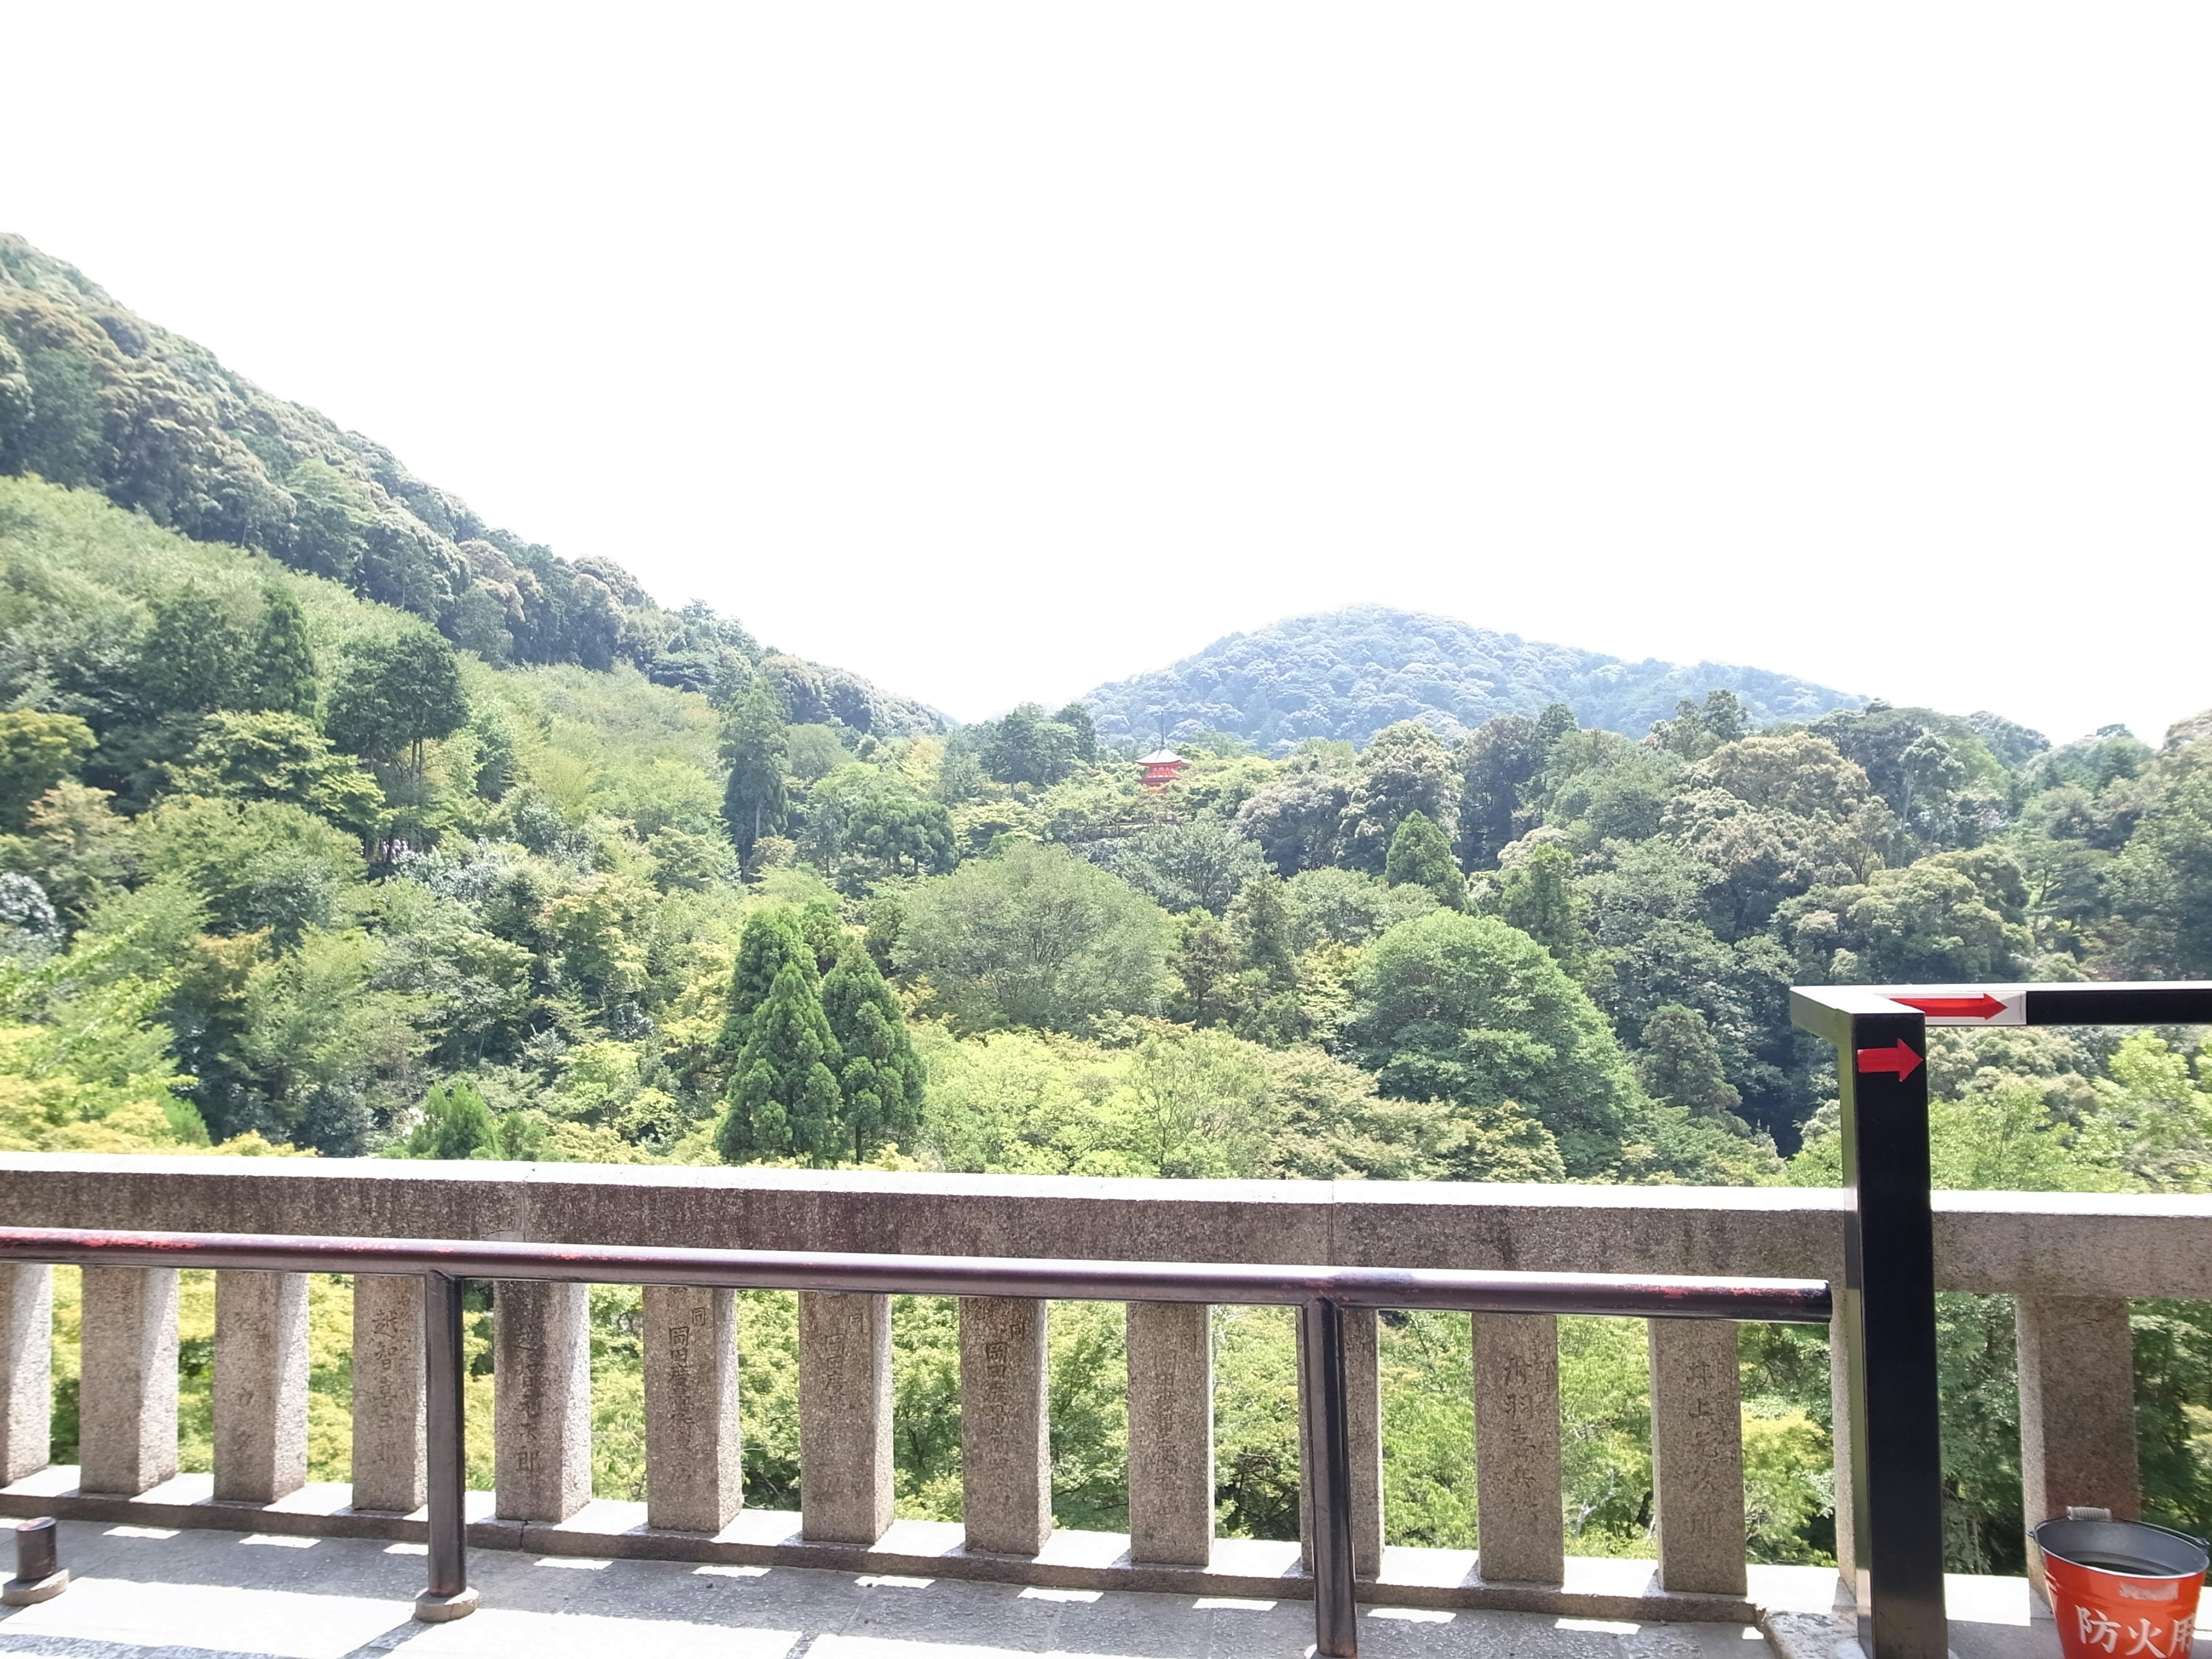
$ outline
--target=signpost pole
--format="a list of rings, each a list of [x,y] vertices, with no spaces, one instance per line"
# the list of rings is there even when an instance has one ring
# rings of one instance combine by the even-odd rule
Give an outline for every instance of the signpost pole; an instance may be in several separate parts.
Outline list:
[[[1854,1200],[1846,1215],[1846,1267],[1838,1319],[1849,1348],[1852,1515],[1860,1645],[1869,1659],[1944,1659],[1948,1644],[1944,1588],[1925,1016],[1900,1007],[1894,1012],[1853,1012],[1839,1055],[1844,1181]]]

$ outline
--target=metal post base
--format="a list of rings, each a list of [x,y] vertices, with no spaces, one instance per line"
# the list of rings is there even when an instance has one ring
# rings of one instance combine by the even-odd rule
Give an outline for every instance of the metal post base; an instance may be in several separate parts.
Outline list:
[[[416,1597],[413,1616],[416,1620],[428,1623],[450,1622],[467,1616],[477,1610],[479,1597],[477,1589],[471,1585],[452,1595],[434,1595],[427,1592]]]

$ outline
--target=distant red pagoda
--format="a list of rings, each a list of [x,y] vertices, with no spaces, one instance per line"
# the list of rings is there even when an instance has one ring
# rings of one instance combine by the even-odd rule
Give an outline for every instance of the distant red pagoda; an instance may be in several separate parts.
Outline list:
[[[1170,748],[1164,747],[1139,759],[1138,764],[1141,767],[1140,782],[1146,788],[1159,792],[1170,785],[1190,763]]]

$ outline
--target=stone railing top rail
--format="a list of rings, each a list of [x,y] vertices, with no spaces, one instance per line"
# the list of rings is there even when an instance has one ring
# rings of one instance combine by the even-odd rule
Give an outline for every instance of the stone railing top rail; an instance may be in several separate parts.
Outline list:
[[[1445,1183],[1191,1182],[672,1167],[0,1153],[0,1212],[13,1224],[474,1239],[526,1238],[593,1243],[1088,1258],[1840,1279],[1844,1194],[1838,1189]],[[1946,1288],[2042,1295],[2212,1297],[2212,1195],[1939,1192],[1935,1199],[1939,1280]]]

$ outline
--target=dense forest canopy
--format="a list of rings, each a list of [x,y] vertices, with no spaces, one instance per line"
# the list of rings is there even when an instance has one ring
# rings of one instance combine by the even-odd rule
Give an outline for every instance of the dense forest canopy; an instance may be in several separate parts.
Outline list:
[[[422,617],[451,641],[493,663],[573,664],[604,670],[626,661],[656,683],[702,692],[767,664],[798,718],[882,735],[937,730],[936,713],[847,672],[764,652],[744,629],[695,605],[673,612],[657,606],[622,566],[600,557],[568,561],[481,520],[457,496],[416,477],[386,448],[301,405],[271,396],[223,367],[209,350],[136,316],[74,268],[0,232],[0,474],[33,474],[57,483],[95,490],[190,537],[260,550],[291,568],[332,579],[358,594]]]
[[[1362,746],[1392,723],[1417,720],[1451,741],[1498,714],[1533,716],[1554,702],[1571,706],[1586,724],[1638,733],[1670,714],[1680,697],[1728,689],[1755,722],[1811,719],[1864,701],[1774,672],[1710,663],[1681,665],[1650,659],[1632,664],[1594,652],[1531,641],[1442,617],[1361,605],[1330,613],[1291,618],[1252,632],[1230,635],[1167,667],[1097,688],[1086,697],[1103,738],[1146,746],[1214,730],[1235,733],[1264,752],[1280,756],[1308,738],[1345,740]]]
[[[1832,1055],[1789,1027],[1790,983],[2212,976],[2212,714],[2147,743],[2117,727],[2059,746],[2000,717],[1856,702],[1770,675],[1633,668],[1376,610],[1267,630],[1244,664],[1311,645],[1321,730],[1285,723],[1291,702],[1217,662],[1171,782],[1149,789],[1125,750],[1146,694],[1038,707],[959,729],[841,673],[760,649],[733,622],[655,609],[622,574],[506,542],[365,442],[247,386],[18,243],[1,242],[0,585],[0,1148],[786,1164],[1126,1176],[1822,1184],[1838,1180]],[[1966,1187],[2201,1192],[2212,1186],[2212,1085],[2197,1031],[1936,1033],[1929,1053],[1939,1178]],[[1751,1332],[1744,1341],[1755,1550],[1769,1559],[1819,1560],[1830,1547],[1826,1364],[1815,1335]],[[1996,1298],[1945,1299],[1946,1468],[1954,1565],[2018,1565],[2017,1448],[2005,1439],[2012,1325]],[[1393,1537],[1407,1543],[1471,1540],[1462,1329],[1425,1317],[1390,1328]],[[1648,1549],[1650,1485],[1639,1348],[1598,1323],[1563,1339],[1575,1439],[1570,1528],[1583,1549]],[[2156,1513],[2197,1527],[2212,1519],[2212,1321],[2194,1304],[2138,1312],[2145,1472]],[[1222,1499],[1232,1530],[1295,1526],[1287,1328],[1258,1313],[1224,1324]],[[1056,1503],[1079,1524],[1115,1523],[1114,1334],[1075,1314],[1054,1340],[1075,1428],[1056,1424]],[[902,1503],[918,1514],[957,1506],[949,1323],[920,1304],[902,1316]],[[788,1321],[765,1304],[749,1346],[748,1410],[789,1397]],[[595,1302],[610,1390],[635,1382],[635,1310],[612,1290]],[[788,1429],[748,1439],[757,1496],[796,1480]],[[615,1437],[600,1474],[615,1490],[638,1478]]]

